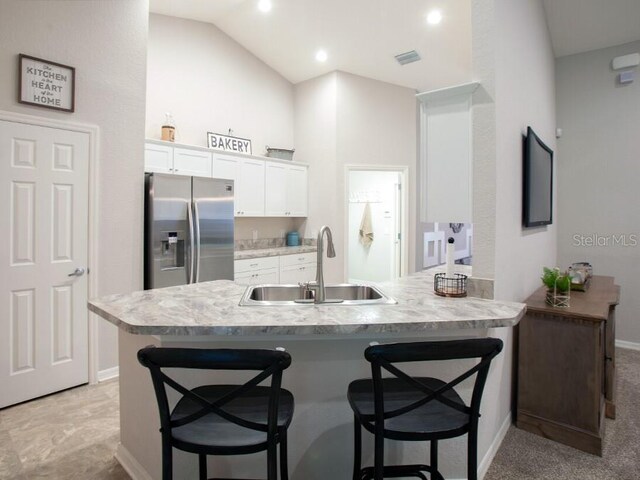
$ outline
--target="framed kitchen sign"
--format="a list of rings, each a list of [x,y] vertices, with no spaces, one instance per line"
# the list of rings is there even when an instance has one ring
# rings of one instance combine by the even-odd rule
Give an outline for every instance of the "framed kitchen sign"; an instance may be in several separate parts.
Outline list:
[[[68,112],[74,112],[75,104],[75,68],[46,60],[19,54],[19,95],[18,102]]]
[[[252,140],[209,132],[207,134],[208,148],[223,151],[230,152],[252,154],[251,141]]]

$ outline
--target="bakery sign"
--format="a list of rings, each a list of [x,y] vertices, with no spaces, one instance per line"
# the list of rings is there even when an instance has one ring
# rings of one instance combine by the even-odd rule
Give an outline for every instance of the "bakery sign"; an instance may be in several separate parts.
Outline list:
[[[208,142],[208,148],[228,152],[252,154],[251,145],[251,140],[231,136],[208,132],[207,136]]]
[[[70,112],[74,112],[75,104],[75,68],[46,60],[19,54],[19,82],[20,88],[18,101],[21,103]]]

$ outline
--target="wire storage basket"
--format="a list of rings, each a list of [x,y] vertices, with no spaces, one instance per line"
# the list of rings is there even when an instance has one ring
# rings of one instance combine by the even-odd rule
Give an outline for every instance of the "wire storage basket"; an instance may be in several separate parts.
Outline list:
[[[447,277],[445,273],[437,273],[434,277],[434,290],[437,295],[449,297],[463,297],[467,296],[467,276],[463,274],[455,273],[453,277]]]
[[[570,289],[566,291],[562,292],[557,289],[557,286],[554,285],[554,290],[549,289],[546,293],[546,303],[554,307],[570,307]]]

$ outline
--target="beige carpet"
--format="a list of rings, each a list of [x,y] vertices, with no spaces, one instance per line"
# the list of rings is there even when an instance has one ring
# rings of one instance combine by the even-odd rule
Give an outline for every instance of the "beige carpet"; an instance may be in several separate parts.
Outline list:
[[[603,457],[594,456],[526,432],[515,427],[511,427],[484,480],[565,480],[569,479],[582,480],[640,480],[640,351],[616,349],[617,383],[617,391],[616,420],[606,420]]]

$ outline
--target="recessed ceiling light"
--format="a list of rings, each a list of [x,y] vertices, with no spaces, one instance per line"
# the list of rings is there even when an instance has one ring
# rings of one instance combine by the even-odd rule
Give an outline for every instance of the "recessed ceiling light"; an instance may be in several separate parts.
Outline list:
[[[258,5],[258,9],[263,12],[268,12],[271,10],[272,6],[271,0],[259,0]]]
[[[321,49],[316,52],[315,59],[319,62],[324,62],[327,60],[328,56],[326,51],[322,49]]]
[[[436,25],[442,22],[442,15],[441,11],[437,10],[432,10],[427,16],[427,22],[432,25]]]

